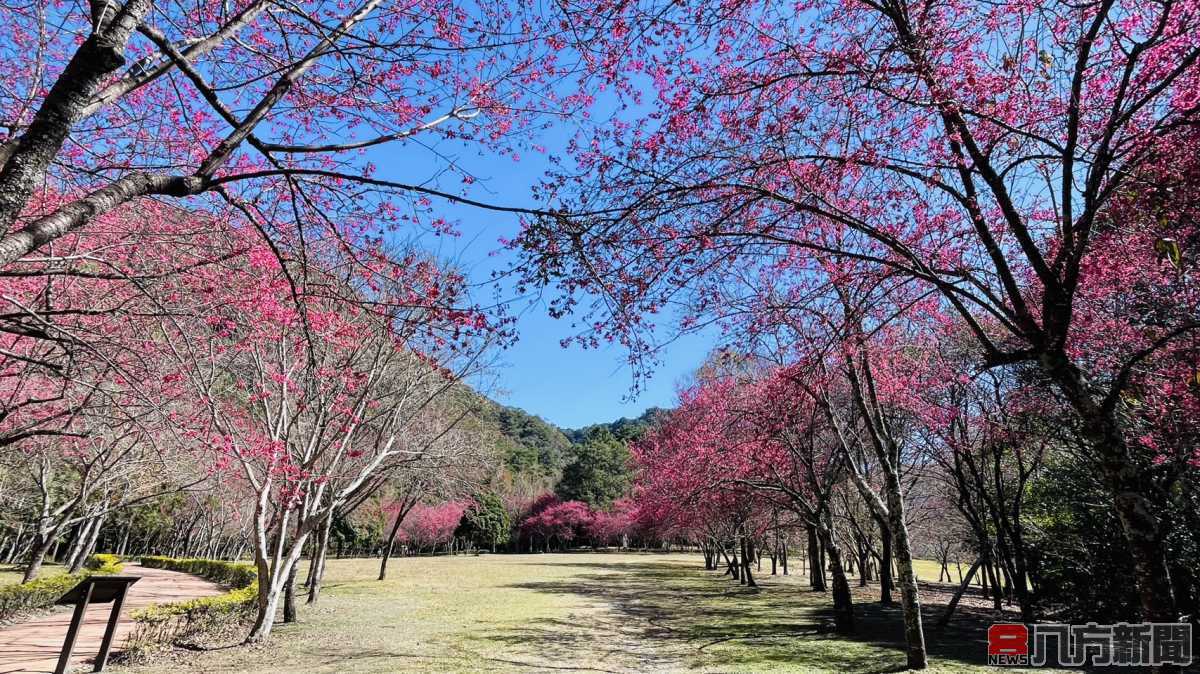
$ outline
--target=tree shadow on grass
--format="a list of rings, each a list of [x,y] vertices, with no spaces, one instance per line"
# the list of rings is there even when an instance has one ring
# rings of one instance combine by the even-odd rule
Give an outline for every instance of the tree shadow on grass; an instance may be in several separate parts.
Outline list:
[[[753,671],[770,665],[854,672],[893,672],[905,669],[903,623],[899,606],[882,606],[877,599],[877,587],[855,588],[856,633],[851,636],[834,635],[830,595],[808,590],[799,577],[757,576],[762,588],[747,588],[718,573],[670,562],[650,560],[635,562],[546,563],[555,567],[574,566],[586,572],[565,580],[524,582],[510,586],[544,593],[585,597],[597,610],[562,618],[534,620],[521,626],[479,636],[483,639],[539,654],[548,661],[571,661],[586,657],[619,664],[617,668],[640,670],[689,667],[730,668]],[[928,651],[934,658],[972,665],[986,665],[986,628],[994,619],[990,613],[961,606],[954,622],[944,632],[930,628],[945,608],[937,604],[924,607]]]

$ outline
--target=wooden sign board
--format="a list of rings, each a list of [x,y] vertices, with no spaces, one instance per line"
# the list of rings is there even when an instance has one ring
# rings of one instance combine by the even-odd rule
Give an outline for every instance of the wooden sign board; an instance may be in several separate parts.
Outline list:
[[[63,674],[67,671],[74,646],[84,615],[89,604],[98,603],[113,603],[103,640],[93,668],[93,672],[101,672],[106,663],[124,599],[129,586],[140,580],[140,576],[125,575],[97,576],[87,577],[61,597],[56,603],[60,605],[76,605],[55,673]]]

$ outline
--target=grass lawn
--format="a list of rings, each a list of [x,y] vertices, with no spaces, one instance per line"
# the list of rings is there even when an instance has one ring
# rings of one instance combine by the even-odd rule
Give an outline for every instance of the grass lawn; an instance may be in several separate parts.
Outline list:
[[[162,671],[213,672],[374,672],[575,671],[630,672],[686,670],[724,672],[818,671],[889,672],[903,668],[900,610],[874,604],[876,588],[865,588],[858,608],[859,636],[852,640],[829,634],[829,595],[806,591],[802,576],[760,576],[760,590],[743,589],[715,572],[704,572],[698,555],[587,553],[403,558],[392,560],[389,581],[376,582],[377,559],[331,560],[325,592],[318,607],[302,609],[300,624],[278,626],[270,643],[253,648],[233,647],[183,654],[171,663],[114,669],[124,673]],[[929,634],[935,672],[995,671],[984,666],[986,621],[968,613],[947,635]]]
[[[16,565],[8,565],[0,565],[0,585],[20,583],[24,573],[24,567]],[[43,578],[61,574],[66,572],[66,567],[62,565],[46,562],[43,566],[38,577]]]

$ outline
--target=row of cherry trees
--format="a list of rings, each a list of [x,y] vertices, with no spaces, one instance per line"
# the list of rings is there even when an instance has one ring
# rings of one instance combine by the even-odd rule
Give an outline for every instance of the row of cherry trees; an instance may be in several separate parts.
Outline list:
[[[764,553],[775,559],[798,547],[808,561],[811,586],[824,591],[830,571],[836,629],[849,633],[855,629],[848,571],[858,567],[861,585],[877,576],[883,601],[890,604],[893,587],[900,592],[911,668],[924,665],[924,634],[913,558],[935,559],[941,563],[940,580],[950,581],[951,560],[971,564],[940,623],[946,622],[973,580],[1000,612],[1004,601],[1017,606],[1026,623],[1051,615],[1118,620],[1141,614],[1129,587],[1096,578],[1101,572],[1123,578],[1135,563],[1115,528],[1095,530],[1094,499],[1105,491],[1104,482],[1087,472],[1092,457],[1066,402],[1043,396],[1037,372],[1028,368],[1008,373],[982,369],[966,356],[968,340],[951,325],[890,318],[865,334],[860,320],[830,343],[814,339],[821,329],[813,324],[790,334],[784,353],[792,354],[800,341],[814,349],[809,357],[780,364],[768,356],[780,351],[722,353],[698,373],[695,383],[681,390],[679,407],[664,416],[633,449],[638,470],[634,498],[640,518],[655,522],[660,535],[701,546],[707,568],[717,569],[722,558],[733,578],[754,585],[750,564]],[[1200,540],[1192,526],[1199,511],[1200,462],[1191,434],[1179,437],[1150,410],[1142,410],[1146,467],[1159,472],[1153,504],[1171,548],[1163,559],[1183,620],[1200,606],[1200,589],[1191,562]],[[1095,548],[1064,544],[1056,538],[1108,540],[1117,560],[1094,558]],[[1081,591],[1080,582],[1102,588]],[[1194,405],[1195,390],[1182,402]],[[822,320],[836,313],[827,306]]]
[[[571,111],[583,101],[551,86],[575,66],[562,53],[568,28],[524,6],[488,3],[201,2],[134,0],[73,5],[41,0],[5,7],[0,37],[0,415],[0,537],[6,557],[26,562],[26,581],[35,578],[48,554],[77,566],[92,548],[229,556],[252,555],[259,572],[258,616],[250,640],[268,636],[281,598],[291,619],[301,552],[310,550],[309,601],[316,600],[334,526],[381,493],[414,502],[424,493],[454,490],[493,464],[469,419],[471,402],[455,383],[482,364],[485,351],[509,338],[504,318],[481,311],[467,296],[464,277],[405,242],[454,232],[434,209],[434,198],[508,210],[468,197],[474,174],[453,158],[463,146],[516,158],[544,117]],[[379,169],[379,157],[404,157],[406,165]]]
[[[716,382],[692,393],[698,406],[724,406],[725,428],[679,445],[709,454],[727,473],[679,477],[682,494],[720,478],[792,506],[821,531],[829,485],[844,475],[890,531],[905,609],[910,667],[926,664],[905,524],[904,476],[915,433],[966,447],[1013,431],[995,421],[1027,410],[1056,420],[1102,487],[1128,549],[1143,620],[1177,621],[1193,599],[1182,597],[1170,536],[1195,475],[1196,370],[1200,306],[1196,284],[1200,11],[1194,2],[993,3],[827,0],[793,3],[750,0],[714,4],[645,0],[577,14],[578,21],[611,28],[589,46],[634,114],[581,133],[568,164],[541,187],[544,198],[560,201],[564,215],[532,219],[516,246],[525,253],[528,284],[557,289],[554,312],[588,314],[584,345],[620,340],[642,372],[650,370],[665,335],[720,325],[733,349],[779,369],[752,373],[753,384]],[[958,381],[978,383],[998,404],[946,387]],[[681,424],[681,439],[711,423],[701,415]],[[1044,439],[1035,437],[1019,459],[1028,469]],[[715,501],[728,508],[744,507],[732,491]],[[835,578],[841,625],[851,619]],[[1008,515],[1006,545],[1018,536]]]
[[[284,262],[251,230],[211,227],[210,239],[193,238],[207,216],[170,209],[141,209],[106,218],[112,229],[90,228],[84,241],[67,240],[84,261],[69,274],[32,276],[10,296],[15,304],[35,306],[74,295],[110,300],[69,318],[84,347],[66,360],[31,363],[50,339],[42,335],[18,335],[8,340],[15,385],[5,393],[32,411],[5,421],[37,426],[15,441],[5,455],[7,529],[25,533],[27,580],[35,578],[46,555],[73,528],[68,562],[77,567],[107,519],[124,520],[132,507],[179,493],[189,494],[196,518],[213,524],[226,514],[241,524],[259,572],[259,615],[251,639],[269,635],[279,600],[294,589],[298,559],[314,538],[323,551],[334,515],[348,512],[384,485],[449,475],[448,463],[461,472],[490,464],[490,457],[480,456],[482,443],[459,424],[471,409],[455,383],[471,370],[495,331],[485,316],[467,305],[462,278],[416,251],[388,251],[389,271],[337,266],[341,257],[309,244],[310,265]],[[206,252],[225,251],[218,260],[195,264],[172,250],[181,237]],[[228,530],[206,536],[205,551],[227,551]],[[322,567],[319,551],[309,578],[310,595],[315,599]],[[147,281],[140,260],[174,268]],[[87,273],[108,265],[121,273]]]

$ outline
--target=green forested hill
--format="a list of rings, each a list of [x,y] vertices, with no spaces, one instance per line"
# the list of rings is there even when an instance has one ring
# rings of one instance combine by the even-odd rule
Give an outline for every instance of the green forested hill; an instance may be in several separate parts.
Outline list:
[[[591,425],[577,429],[563,429],[562,433],[573,443],[583,443],[592,432],[602,428],[606,430],[616,438],[628,442],[635,440],[645,431],[657,413],[661,412],[663,408],[651,407],[638,417],[632,418],[623,417],[613,422]]]
[[[526,484],[541,484],[543,488],[554,488],[563,498],[584,500],[595,506],[605,506],[625,491],[631,476],[628,460],[628,445],[642,435],[659,409],[652,408],[636,418],[622,418],[609,423],[595,424],[579,429],[562,429],[521,409],[500,404],[481,396],[477,415],[481,424],[493,430],[497,450],[512,478],[524,480]]]
[[[494,427],[499,435],[498,444],[508,468],[515,472],[535,473],[549,475],[557,473],[568,461],[571,441],[560,429],[538,417],[519,409],[488,401],[480,415],[483,422]]]

